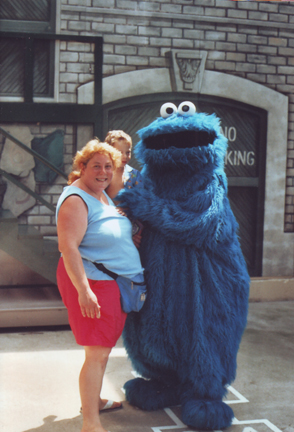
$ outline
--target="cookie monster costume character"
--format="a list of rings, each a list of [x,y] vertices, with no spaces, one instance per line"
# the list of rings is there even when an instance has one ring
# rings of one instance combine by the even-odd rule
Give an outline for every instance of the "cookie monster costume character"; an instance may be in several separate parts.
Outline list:
[[[128,315],[123,335],[126,349],[134,368],[141,376],[125,383],[126,399],[132,404],[144,410],[155,410],[174,405],[181,405],[182,419],[185,424],[198,429],[214,430],[229,427],[234,416],[232,409],[222,400],[226,393],[226,388],[235,378],[237,353],[247,318],[249,286],[249,278],[237,235],[238,226],[230,207],[227,195],[227,180],[224,171],[224,158],[228,142],[220,132],[219,119],[213,114],[196,113],[196,107],[190,102],[183,102],[178,108],[173,104],[164,104],[161,109],[162,116],[138,132],[141,140],[136,147],[136,156],[143,165],[144,188],[137,188],[120,192],[119,197],[122,207],[127,207],[131,217],[141,220],[144,225],[142,243],[140,249],[142,263],[146,270],[148,292],[146,301],[140,313],[133,312]]]

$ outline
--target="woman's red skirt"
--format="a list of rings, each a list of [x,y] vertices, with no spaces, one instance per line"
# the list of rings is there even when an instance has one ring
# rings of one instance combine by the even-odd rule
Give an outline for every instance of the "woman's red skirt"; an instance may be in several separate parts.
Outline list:
[[[75,337],[77,344],[84,346],[95,346],[114,347],[123,330],[127,314],[122,310],[120,300],[120,292],[117,284],[114,280],[108,281],[103,281],[89,280],[90,287],[97,297],[99,305],[101,306],[101,318],[93,318],[83,317],[78,300],[78,293],[71,281],[66,271],[62,257],[61,256],[57,270],[57,284],[64,303],[68,311],[69,323]]]

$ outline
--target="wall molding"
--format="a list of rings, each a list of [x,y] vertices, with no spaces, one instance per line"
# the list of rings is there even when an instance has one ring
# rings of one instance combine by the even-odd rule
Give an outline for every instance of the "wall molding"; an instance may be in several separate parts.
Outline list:
[[[120,16],[155,19],[163,20],[166,19],[171,20],[192,21],[202,23],[214,23],[220,25],[237,25],[259,27],[285,29],[294,32],[293,23],[285,23],[277,21],[266,21],[251,19],[243,19],[231,17],[227,18],[228,17],[207,16],[200,14],[194,14],[155,12],[140,10],[118,9],[81,6],[68,5],[62,5],[62,11],[71,13],[76,12],[93,15],[93,14],[113,16]],[[293,7],[293,14],[294,12],[294,5]]]

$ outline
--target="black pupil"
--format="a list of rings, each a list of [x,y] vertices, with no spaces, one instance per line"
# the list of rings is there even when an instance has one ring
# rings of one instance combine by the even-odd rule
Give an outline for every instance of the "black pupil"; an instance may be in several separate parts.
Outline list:
[[[166,110],[167,114],[172,114],[174,110],[172,109],[174,108],[168,107]]]
[[[188,112],[190,108],[188,105],[184,105],[182,108],[183,113],[184,112]]]

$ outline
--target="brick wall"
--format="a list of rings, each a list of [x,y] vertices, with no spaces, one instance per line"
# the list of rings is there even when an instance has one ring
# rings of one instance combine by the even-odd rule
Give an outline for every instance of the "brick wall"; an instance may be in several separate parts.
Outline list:
[[[89,43],[69,42],[60,42],[59,65],[59,102],[64,103],[76,103],[76,90],[78,85],[93,80],[94,66],[94,45]]]
[[[260,83],[289,97],[288,149],[285,218],[285,231],[294,233],[294,4],[274,2],[236,2],[221,0],[168,0],[146,1],[122,0],[61,0],[60,21],[60,32],[68,34],[104,36],[104,52],[103,75],[107,76],[135,70],[170,66],[165,55],[171,48],[200,49],[208,51],[206,69],[236,75]],[[61,43],[60,100],[74,102],[76,98],[76,86],[93,79],[93,54],[90,45]]]
[[[287,170],[285,214],[285,232],[294,232],[294,4],[274,2],[237,2],[222,0],[168,0],[146,1],[124,0],[60,0],[57,10],[57,31],[64,34],[102,36],[104,41],[103,77],[141,69],[171,67],[166,53],[172,49],[200,49],[208,52],[206,69],[239,76],[271,88],[289,97]],[[92,43],[58,42],[59,72],[58,101],[63,102],[75,103],[77,99],[77,87],[82,84],[94,80],[94,56]],[[38,227],[44,235],[54,235],[56,231],[53,214],[45,207],[38,204],[20,217],[20,222],[32,224]],[[75,148],[76,131],[72,125],[64,125],[65,135],[65,171],[69,172]],[[58,177],[54,185],[37,185],[37,192],[54,205],[66,181],[62,178]],[[31,125],[31,133],[36,136],[44,136],[61,125],[42,126]],[[5,185],[0,183],[0,195],[4,193]]]

